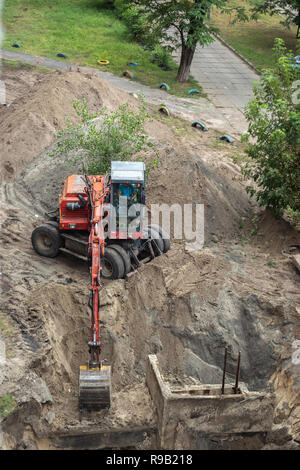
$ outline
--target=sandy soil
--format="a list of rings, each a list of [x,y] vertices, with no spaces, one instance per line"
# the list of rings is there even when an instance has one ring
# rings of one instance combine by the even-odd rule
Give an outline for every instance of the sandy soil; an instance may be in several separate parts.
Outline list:
[[[201,383],[219,383],[222,371],[224,346],[229,347],[228,373],[234,375],[238,351],[242,354],[241,379],[252,390],[274,389],[276,396],[274,425],[285,430],[279,445],[281,449],[291,440],[300,440],[300,374],[291,361],[293,341],[300,337],[300,277],[290,260],[282,251],[300,243],[300,234],[284,221],[275,219],[270,213],[261,211],[247,197],[238,167],[232,161],[229,154],[242,152],[238,141],[232,147],[218,141],[216,132],[201,133],[183,121],[154,118],[147,128],[160,150],[160,166],[151,172],[147,191],[149,208],[152,203],[203,203],[205,207],[205,244],[203,250],[187,251],[186,240],[174,240],[169,252],[143,267],[131,279],[104,282],[102,324],[103,356],[113,369],[112,409],[80,417],[78,409],[78,366],[87,360],[87,340],[89,331],[88,274],[85,263],[62,254],[54,259],[41,258],[32,249],[30,239],[31,231],[45,219],[45,212],[57,208],[58,195],[65,177],[80,169],[68,165],[68,158],[50,158],[47,151],[55,143],[57,131],[65,126],[65,115],[75,120],[71,99],[86,97],[93,111],[103,106],[115,109],[125,101],[136,107],[134,98],[114,88],[98,77],[77,72],[42,74],[35,71],[30,79],[20,80],[19,91],[8,69],[5,76],[8,84],[14,84],[15,95],[10,91],[14,104],[0,112],[1,141],[4,170],[1,188],[2,222],[1,235],[2,295],[1,310],[6,328],[0,331],[6,343],[6,362],[0,366],[0,394],[14,393],[19,407],[7,420],[5,444],[9,448],[24,448],[24,434],[29,424],[37,438],[74,428],[101,425],[104,429],[155,425],[155,415],[145,383],[145,367],[147,354],[157,354],[165,376],[180,382],[192,379]],[[257,235],[252,236],[254,215]],[[153,157],[149,152],[145,157],[146,162]]]

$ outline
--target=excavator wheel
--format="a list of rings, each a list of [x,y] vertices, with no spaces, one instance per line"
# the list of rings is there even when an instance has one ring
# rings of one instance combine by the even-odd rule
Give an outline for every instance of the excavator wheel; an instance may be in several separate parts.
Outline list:
[[[101,274],[104,279],[116,279],[123,278],[125,274],[125,267],[124,262],[119,252],[109,246],[105,248],[104,256],[101,260],[101,265],[102,269]]]
[[[113,249],[119,253],[123,261],[124,265],[124,276],[130,272],[131,270],[131,262],[130,257],[126,250],[121,246],[117,244],[112,244],[108,246],[110,247],[109,248]]]
[[[150,225],[149,227],[153,229],[157,232],[158,232],[160,236],[163,241],[164,245],[164,249],[162,250],[165,254],[170,248],[170,237],[168,234],[161,226],[157,225]]]
[[[58,230],[53,226],[45,224],[36,228],[32,233],[31,239],[33,247],[38,254],[42,256],[49,257],[54,257],[58,255],[59,249],[62,245],[62,239],[60,235]]]

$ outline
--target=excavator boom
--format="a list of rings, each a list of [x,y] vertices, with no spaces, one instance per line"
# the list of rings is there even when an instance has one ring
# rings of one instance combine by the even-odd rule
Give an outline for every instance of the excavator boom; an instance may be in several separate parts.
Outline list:
[[[100,176],[90,177],[85,176],[85,180],[86,184],[85,191],[87,195],[91,212],[89,241],[88,248],[88,254],[91,260],[90,274],[91,276],[90,295],[91,319],[91,338],[89,345],[90,359],[86,365],[80,366],[79,383],[79,406],[86,409],[97,410],[110,407],[110,393],[111,387],[110,366],[103,366],[100,360],[101,347],[100,324],[100,294],[102,286],[101,283],[101,259],[104,255],[105,239],[101,220],[103,217],[103,206],[105,198],[108,194],[109,189],[105,184],[105,178]]]

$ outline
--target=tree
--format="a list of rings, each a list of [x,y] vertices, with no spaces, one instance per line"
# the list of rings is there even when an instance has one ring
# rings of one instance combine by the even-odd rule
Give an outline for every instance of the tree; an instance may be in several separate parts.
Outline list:
[[[292,24],[297,25],[297,38],[299,38],[300,22],[300,4],[299,0],[257,0],[257,4],[253,7],[252,12],[255,14],[263,14],[267,13],[271,15],[278,14],[283,15],[284,19],[282,23],[288,27]]]
[[[173,46],[173,48],[181,47],[181,57],[177,77],[178,82],[186,82],[189,78],[191,65],[197,44],[204,46],[214,41],[212,34],[218,31],[212,24],[210,20],[210,12],[213,6],[220,9],[225,13],[231,13],[235,11],[240,19],[246,19],[245,9],[241,7],[226,8],[227,0],[169,0],[165,1],[157,0],[120,0],[115,4],[120,11],[123,17],[131,11],[137,17],[141,18],[142,28],[146,31],[148,36],[160,39],[161,44],[168,44]]]
[[[90,174],[104,174],[109,173],[112,160],[131,160],[133,155],[154,146],[144,128],[145,123],[150,117],[146,111],[146,106],[141,95],[139,104],[138,111],[133,111],[129,108],[127,103],[122,105],[115,111],[109,111],[102,107],[99,113],[91,115],[88,110],[87,104],[85,100],[73,100],[73,106],[80,119],[79,124],[74,124],[69,119],[68,126],[58,134],[59,139],[56,146],[50,155],[62,156],[76,150],[76,155],[70,160],[75,163],[77,161],[83,164],[86,171]],[[147,164],[150,167],[156,164],[157,160],[153,160]],[[158,156],[156,149],[154,149],[156,156]]]
[[[249,143],[246,152],[250,158],[243,169],[244,175],[248,178],[253,178],[255,184],[246,187],[251,196],[255,195],[260,205],[268,207],[277,215],[282,215],[286,209],[296,217],[300,217],[300,79],[299,69],[293,65],[293,54],[287,52],[283,39],[276,39],[274,48],[276,55],[274,70],[266,70],[260,81],[254,85],[254,96],[246,107],[245,114],[249,124],[248,132],[243,138]]]

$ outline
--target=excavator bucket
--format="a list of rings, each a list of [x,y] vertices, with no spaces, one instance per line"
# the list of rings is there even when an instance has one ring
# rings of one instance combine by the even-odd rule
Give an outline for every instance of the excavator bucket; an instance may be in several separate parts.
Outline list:
[[[111,396],[111,366],[106,366],[91,368],[87,365],[83,366],[80,366],[79,383],[79,405],[80,409],[85,409],[95,411],[105,408],[110,408]]]

